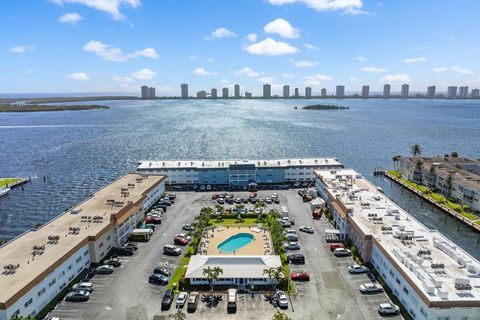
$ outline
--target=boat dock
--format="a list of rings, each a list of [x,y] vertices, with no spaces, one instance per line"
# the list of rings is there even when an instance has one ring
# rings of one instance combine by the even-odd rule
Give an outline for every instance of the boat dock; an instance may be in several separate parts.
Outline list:
[[[14,188],[22,185],[26,183],[31,181],[31,178],[29,177],[27,178],[17,178],[20,180],[17,180],[14,182],[8,184],[5,186],[12,189]],[[1,182],[4,179],[0,179]]]

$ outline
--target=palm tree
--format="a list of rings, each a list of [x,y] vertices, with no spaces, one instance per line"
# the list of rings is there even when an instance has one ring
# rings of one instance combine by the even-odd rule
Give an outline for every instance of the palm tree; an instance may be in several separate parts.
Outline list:
[[[414,144],[416,145],[411,146],[411,153],[413,157],[416,157],[421,155],[422,153],[422,149],[420,145],[418,144]]]
[[[175,314],[171,314],[170,313],[169,318],[171,318],[175,320],[185,320],[186,318],[185,312],[184,314],[180,309],[177,309],[177,312],[173,313]]]
[[[213,284],[215,280],[218,280],[220,274],[223,274],[223,270],[219,267],[208,267],[203,269],[202,274],[207,277],[208,282],[212,292],[213,292]]]
[[[278,311],[273,315],[272,320],[291,320],[291,318],[289,318],[286,314],[279,311]]]
[[[273,289],[275,290],[279,282],[284,278],[283,273],[283,268],[280,266],[275,268],[273,267],[266,269],[263,270],[263,274],[267,275],[269,278],[269,279],[273,280]]]
[[[419,160],[416,163],[415,169],[413,175],[413,180],[418,182],[422,183],[423,170],[423,162]]]
[[[391,159],[393,160],[394,168],[395,171],[398,172],[398,163],[401,157],[400,155],[396,155]]]

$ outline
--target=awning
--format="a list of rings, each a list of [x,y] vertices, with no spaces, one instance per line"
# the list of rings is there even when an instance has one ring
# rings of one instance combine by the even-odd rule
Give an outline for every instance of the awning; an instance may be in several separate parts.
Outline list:
[[[328,229],[324,231],[326,232],[325,233],[328,235],[337,234],[335,235],[340,235],[340,231],[335,229]]]

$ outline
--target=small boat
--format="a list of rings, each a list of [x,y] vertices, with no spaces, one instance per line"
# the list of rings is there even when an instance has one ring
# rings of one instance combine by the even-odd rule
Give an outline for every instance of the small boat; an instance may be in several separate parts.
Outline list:
[[[377,187],[377,191],[382,192],[380,193],[384,193],[383,189],[381,187]]]
[[[1,188],[0,191],[0,197],[5,195],[8,194],[8,193],[11,189],[7,187],[3,187],[5,188]]]

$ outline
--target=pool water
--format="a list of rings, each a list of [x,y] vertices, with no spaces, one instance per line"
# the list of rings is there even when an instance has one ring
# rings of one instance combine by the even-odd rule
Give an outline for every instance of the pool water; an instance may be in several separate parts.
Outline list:
[[[225,240],[217,246],[217,249],[224,253],[231,253],[238,250],[252,242],[254,238],[252,234],[244,233],[240,233],[233,236],[232,236]]]

